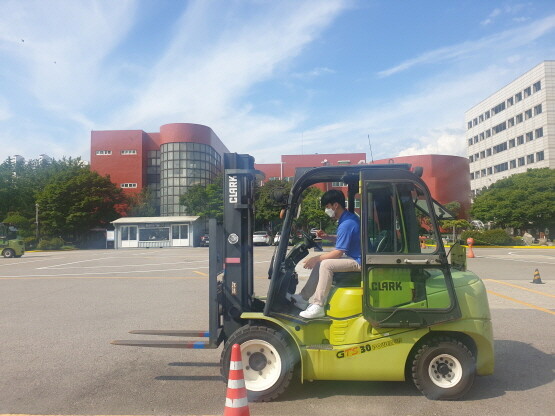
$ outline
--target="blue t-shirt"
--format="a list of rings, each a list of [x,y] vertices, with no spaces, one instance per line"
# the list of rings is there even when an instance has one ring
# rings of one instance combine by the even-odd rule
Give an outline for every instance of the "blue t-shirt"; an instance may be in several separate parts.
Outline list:
[[[346,255],[352,258],[361,264],[360,226],[359,217],[355,214],[345,210],[338,221],[337,237],[335,249],[343,251],[347,254]]]

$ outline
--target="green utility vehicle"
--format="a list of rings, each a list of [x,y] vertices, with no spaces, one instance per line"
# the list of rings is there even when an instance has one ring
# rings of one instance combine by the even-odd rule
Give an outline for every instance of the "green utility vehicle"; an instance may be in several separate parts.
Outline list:
[[[228,373],[232,344],[240,344],[244,369],[245,382],[250,401],[270,401],[284,392],[294,377],[303,381],[326,380],[397,381],[412,379],[419,390],[429,399],[459,399],[471,389],[475,375],[492,375],[494,364],[492,324],[485,287],[480,278],[466,270],[466,257],[461,246],[453,248],[449,261],[438,232],[438,219],[448,219],[449,213],[431,198],[428,188],[420,177],[423,170],[404,164],[318,167],[298,170],[290,194],[276,196],[276,202],[285,212],[281,235],[291,235],[302,204],[303,192],[313,184],[342,182],[347,190],[349,211],[360,203],[362,266],[361,272],[335,273],[324,318],[307,320],[299,316],[299,310],[287,300],[287,294],[295,292],[299,279],[295,268],[315,245],[313,237],[306,232],[302,241],[288,249],[287,239],[281,239],[275,252],[269,272],[270,284],[266,297],[254,294],[252,233],[254,221],[254,188],[258,173],[254,168],[254,159],[248,155],[226,154],[224,158],[224,223],[210,222],[209,331],[169,330],[131,331],[138,334],[209,338],[205,341],[144,341],[138,340],[112,341],[118,345],[187,348],[216,348],[223,343],[221,370],[225,380]]]
[[[3,257],[8,258],[21,257],[25,251],[24,242],[17,237],[17,228],[9,224],[5,223],[0,223],[0,253]]]

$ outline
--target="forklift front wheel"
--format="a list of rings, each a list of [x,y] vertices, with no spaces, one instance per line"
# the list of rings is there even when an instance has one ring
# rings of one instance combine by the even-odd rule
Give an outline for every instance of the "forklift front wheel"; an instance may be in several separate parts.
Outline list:
[[[236,331],[227,341],[222,352],[221,363],[221,370],[223,377],[227,381],[232,346],[236,343],[240,345],[243,365],[243,370],[248,397],[250,401],[269,401],[275,399],[285,391],[291,381],[296,360],[296,355],[284,334],[271,328],[260,326],[246,326]]]
[[[476,367],[474,357],[468,348],[458,340],[451,338],[435,338],[420,348],[414,358],[412,369],[413,380],[416,386],[427,398],[435,400],[456,400],[465,395],[472,386],[475,375]]]

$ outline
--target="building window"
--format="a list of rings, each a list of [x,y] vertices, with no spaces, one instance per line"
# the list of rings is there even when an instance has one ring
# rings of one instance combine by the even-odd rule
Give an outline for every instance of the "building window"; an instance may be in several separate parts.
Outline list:
[[[543,137],[543,128],[539,128],[535,130],[535,137],[536,139],[542,137]]]
[[[531,95],[532,91],[531,93],[531,87],[528,87],[524,89],[524,98],[525,98]]]
[[[543,161],[544,159],[544,151],[541,151],[536,153],[536,161]]]
[[[508,170],[508,162],[505,162],[494,166],[494,172],[497,173],[502,172]]]
[[[470,179],[473,180],[474,180],[474,173],[470,173]]]
[[[532,141],[533,139],[533,132],[531,131],[526,133],[526,142]]]
[[[522,114],[517,114],[516,117],[516,124],[518,124],[522,122],[523,122],[523,114],[521,113]]]
[[[135,155],[137,154],[137,150],[121,150],[120,153],[122,155]]]
[[[94,153],[97,155],[111,155],[112,153],[112,151],[110,150],[98,150]]]
[[[515,125],[515,121],[514,117],[511,117],[511,118],[507,120],[507,123],[509,128],[514,126]]]
[[[514,103],[514,101],[513,97],[511,97],[507,99],[507,107],[509,107],[513,105]]]
[[[485,119],[489,119],[490,117],[490,112],[489,110],[484,113],[485,115]]]
[[[481,175],[482,177],[486,176],[486,169],[482,169],[481,171]]]
[[[505,142],[502,143],[493,147],[493,152],[494,154],[507,150],[507,143]]]
[[[470,129],[472,128],[472,121],[469,121],[467,125],[467,128]]]
[[[487,174],[490,175],[492,174],[492,167],[488,167],[487,170]]]
[[[479,138],[477,134],[475,137],[474,135],[474,144],[478,143],[478,140]]]
[[[533,84],[533,91],[534,93],[540,91],[541,89],[541,81],[539,81]]]
[[[497,125],[492,128],[493,132],[493,134],[496,134],[506,129],[506,122],[503,122]]]
[[[483,122],[484,120],[484,116],[482,113],[479,117],[479,122]]]
[[[532,109],[529,109],[525,111],[525,119],[527,120],[531,118],[532,116]]]
[[[534,114],[535,116],[542,113],[542,104],[541,104],[534,106]]]
[[[514,160],[512,160],[508,163],[510,163],[510,169],[512,169],[516,168],[516,159]]]
[[[518,165],[519,167],[525,165],[525,158],[523,157],[519,157],[518,160]]]
[[[486,156],[491,156],[492,154],[492,150],[493,149],[489,148],[487,149],[486,150]]]
[[[480,153],[480,157],[481,159],[485,158],[485,151],[481,151]]]
[[[348,186],[343,182],[332,182],[332,187],[343,187]]]
[[[471,138],[469,139],[468,140],[468,144],[470,147],[473,143],[473,139]]]
[[[469,157],[469,161],[470,163],[474,162],[474,159],[472,155]]]
[[[510,139],[509,142],[509,148],[511,148],[515,147],[515,139],[513,138],[514,139]]]
[[[121,188],[137,188],[137,183],[123,183],[119,186],[121,186]]]
[[[527,155],[526,158],[527,164],[535,163],[534,162],[534,154],[529,154],[531,155]]]
[[[351,161],[349,160],[339,160],[337,163],[341,165],[347,165],[351,164]]]
[[[525,136],[521,135],[517,137],[517,145],[521,145],[524,144],[524,137]]]
[[[497,114],[505,109],[505,102],[503,102],[499,104],[492,108],[491,113],[492,111],[492,115],[496,115]]]
[[[475,179],[481,178],[480,177],[480,171],[476,171],[475,174]]]
[[[520,92],[516,94],[515,95],[515,103],[520,102],[522,99],[522,93]]]
[[[473,120],[473,126],[476,126],[478,124],[478,120],[479,119],[475,118]]]
[[[489,129],[485,131],[485,137],[487,138],[491,137],[491,129]]]

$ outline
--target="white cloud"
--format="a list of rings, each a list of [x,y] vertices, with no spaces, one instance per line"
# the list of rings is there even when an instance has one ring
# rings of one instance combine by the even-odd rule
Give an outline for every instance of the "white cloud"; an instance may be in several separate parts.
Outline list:
[[[409,147],[400,151],[397,156],[407,156],[429,154],[442,154],[462,156],[466,156],[466,146],[464,132],[460,134],[452,134],[440,131],[431,131],[430,136],[420,137],[416,143]]]
[[[307,72],[301,73],[296,73],[291,76],[295,77],[293,78],[306,79],[304,80],[314,78],[328,74],[334,74],[336,71],[332,69],[325,67],[317,67]]]
[[[13,115],[12,111],[11,111],[7,100],[1,97],[0,98],[0,122],[3,121],[10,119]]]
[[[498,51],[504,49],[514,49],[527,44],[541,37],[555,29],[555,15],[551,15],[539,20],[534,21],[528,25],[509,30],[473,41],[469,41],[441,48],[426,52],[414,58],[409,59],[391,68],[383,70],[378,73],[378,77],[387,77],[407,70],[419,65],[443,63],[457,59],[466,58],[484,53],[491,53],[491,51]]]
[[[134,102],[112,120],[113,124],[122,127],[136,128],[144,125],[154,128],[170,120],[185,120],[193,122],[199,120],[213,127],[223,122],[234,124],[237,117],[252,112],[248,103],[241,101],[254,85],[271,77],[277,70],[299,54],[305,46],[314,40],[320,33],[346,6],[346,2],[340,0],[324,2],[311,1],[269,3],[249,16],[248,20],[230,20],[228,14],[218,4],[201,1],[194,2],[188,7],[176,26],[175,36],[162,58],[155,66],[148,82]],[[236,143],[259,141],[243,128],[242,138],[237,138]],[[216,34],[209,34],[212,27],[221,28]],[[204,36],[211,36],[208,42]]]
[[[0,3],[0,51],[4,57],[4,64],[16,65],[21,74],[19,87],[25,89],[36,98],[43,107],[52,111],[60,112],[85,108],[99,92],[104,92],[106,74],[102,70],[103,61],[126,34],[132,23],[135,5],[129,0],[114,2],[82,1],[76,2],[59,0],[46,2],[38,0],[22,2],[8,0]]]
[[[496,8],[487,16],[489,17],[479,23],[482,25],[487,25],[493,22],[495,18],[495,17],[499,16],[502,12],[501,9],[497,8]]]

